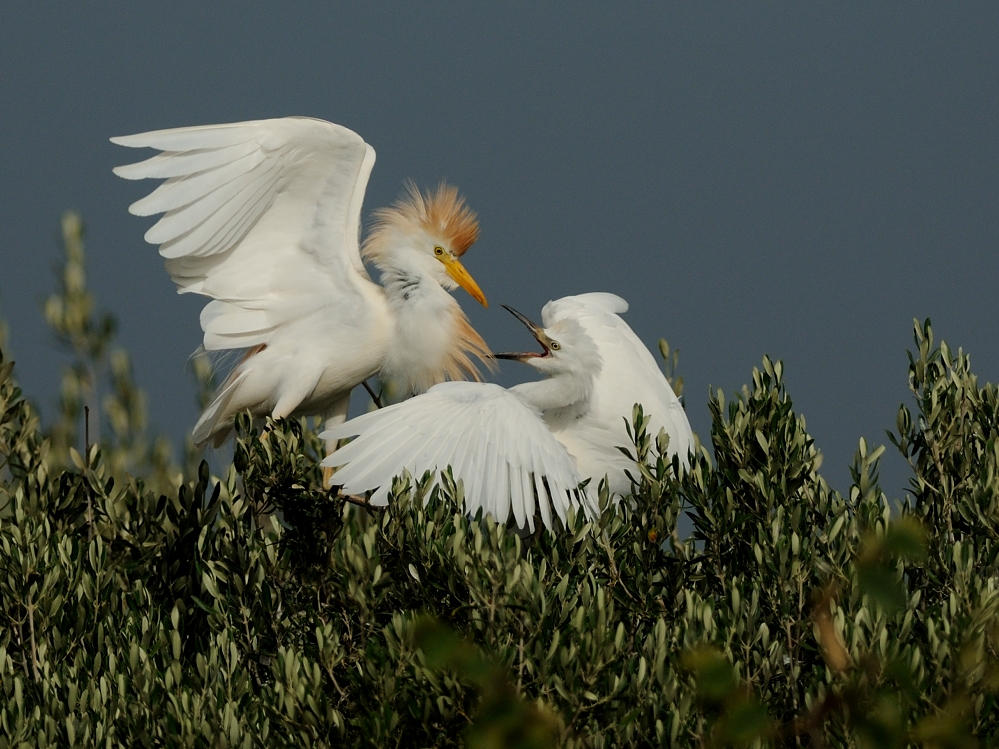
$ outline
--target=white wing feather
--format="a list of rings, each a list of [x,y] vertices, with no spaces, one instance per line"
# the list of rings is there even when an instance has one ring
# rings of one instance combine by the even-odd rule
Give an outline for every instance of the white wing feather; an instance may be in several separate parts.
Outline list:
[[[129,210],[137,215],[165,214],[147,231],[146,240],[158,245],[180,293],[199,293],[213,298],[201,314],[206,349],[241,348],[270,342],[276,333],[321,311],[325,319],[349,320],[363,326],[364,315],[370,312],[371,284],[360,258],[358,242],[361,204],[375,156],[373,149],[351,130],[322,120],[296,117],[159,131],[115,138],[111,142],[128,147],[150,147],[164,152],[147,160],[113,170],[125,179],[159,178],[167,180]]]
[[[581,480],[572,458],[546,427],[538,412],[505,389],[493,384],[449,382],[436,385],[423,395],[358,417],[323,433],[320,438],[330,440],[356,436],[355,440],[324,459],[323,466],[340,467],[332,480],[353,495],[373,490],[372,504],[385,504],[393,478],[407,470],[417,478],[427,470],[440,472],[450,465],[454,479],[464,481],[466,511],[473,515],[479,508],[504,523],[512,516],[519,527],[534,528],[535,488],[544,525],[553,528],[553,512],[564,521],[571,505],[592,513],[589,498],[577,488]]]

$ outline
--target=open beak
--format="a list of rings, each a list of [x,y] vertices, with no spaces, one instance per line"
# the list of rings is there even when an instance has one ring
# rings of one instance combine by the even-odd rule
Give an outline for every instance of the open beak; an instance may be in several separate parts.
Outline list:
[[[459,261],[453,258],[445,258],[441,261],[444,263],[447,274],[460,286],[464,289],[477,301],[485,307],[489,307],[485,296],[473,278]]]
[[[551,350],[549,345],[550,339],[544,332],[542,328],[533,322],[528,318],[514,309],[506,305],[501,305],[527,327],[532,334],[545,351],[540,353],[534,352],[500,353],[494,355],[495,358],[512,360],[524,362],[529,359],[536,358],[542,358],[548,356]]]

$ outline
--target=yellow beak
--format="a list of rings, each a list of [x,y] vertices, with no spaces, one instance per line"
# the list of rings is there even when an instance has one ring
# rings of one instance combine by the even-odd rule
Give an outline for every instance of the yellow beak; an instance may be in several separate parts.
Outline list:
[[[460,286],[464,289],[477,301],[485,307],[489,307],[485,296],[477,284],[460,262],[456,259],[450,257],[446,257],[440,260],[444,263],[447,274]]]

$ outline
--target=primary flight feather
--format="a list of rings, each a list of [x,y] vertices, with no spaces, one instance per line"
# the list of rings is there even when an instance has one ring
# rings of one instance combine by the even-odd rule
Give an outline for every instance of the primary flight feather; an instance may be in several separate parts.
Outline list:
[[[165,214],[145,234],[146,241],[157,244],[179,292],[211,297],[201,314],[205,350],[244,349],[247,353],[224,382],[194,428],[194,441],[221,444],[230,434],[235,414],[247,409],[256,416],[324,415],[329,427],[345,420],[351,389],[376,374],[402,396],[419,393],[446,379],[479,378],[472,356],[490,364],[488,348],[447,290],[459,285],[485,306],[485,297],[458,259],[478,237],[477,219],[454,188],[443,185],[426,196],[414,187],[393,206],[374,212],[375,225],[360,245],[361,205],[376,153],[361,137],[347,128],[317,119],[292,117],[156,131],[110,139],[118,145],[162,151],[148,160],[114,169],[123,179],[166,179],[151,194],[129,207],[133,215]],[[382,287],[370,280],[363,259],[381,270]]]

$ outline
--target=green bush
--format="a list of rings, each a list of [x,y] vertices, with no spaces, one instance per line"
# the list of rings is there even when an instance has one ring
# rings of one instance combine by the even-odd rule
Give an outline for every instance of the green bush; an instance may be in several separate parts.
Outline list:
[[[781,363],[766,360],[735,400],[711,396],[711,450],[701,448],[686,476],[661,457],[663,437],[647,434],[640,409],[634,415],[637,471],[633,501],[606,508],[597,523],[576,516],[564,532],[523,539],[486,519],[462,516],[460,484],[400,478],[388,509],[324,492],[317,460],[321,447],[308,421],[239,422],[233,465],[218,479],[191,452],[186,471],[148,440],[127,366],[99,365],[113,332],[78,317],[65,330],[108,337],[103,350],[74,346],[76,386],[63,389],[62,416],[47,433],[15,384],[10,361],[0,368],[0,746],[694,746],[997,746],[999,551],[999,397],[993,385],[978,386],[965,354],[934,343],[929,322],[918,326],[908,374],[917,412],[901,408],[893,441],[912,465],[911,501],[893,508],[878,486],[876,450],[861,440],[848,497],[831,490],[818,473],[820,456],[783,385]],[[111,374],[102,438],[87,446],[72,405],[96,396],[101,371]],[[680,539],[675,522],[685,510],[694,521],[693,537]]]

